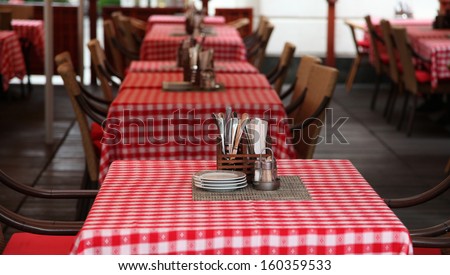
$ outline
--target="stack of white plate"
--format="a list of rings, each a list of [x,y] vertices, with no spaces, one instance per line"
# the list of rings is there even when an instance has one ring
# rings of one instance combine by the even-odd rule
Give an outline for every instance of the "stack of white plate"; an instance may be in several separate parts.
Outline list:
[[[242,172],[237,171],[219,170],[205,170],[197,172],[193,175],[192,179],[195,186],[209,191],[230,191],[246,187],[247,185],[246,174]]]

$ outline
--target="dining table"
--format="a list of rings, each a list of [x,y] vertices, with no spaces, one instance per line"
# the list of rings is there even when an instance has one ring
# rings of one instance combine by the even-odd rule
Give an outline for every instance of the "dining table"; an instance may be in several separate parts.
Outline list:
[[[413,249],[409,231],[357,170],[350,161],[334,159],[278,159],[278,176],[281,181],[281,187],[274,191],[255,190],[250,181],[245,187],[220,192],[204,190],[194,184],[193,175],[216,171],[216,160],[120,160],[113,162],[85,221],[77,236],[71,253],[81,255],[150,255],[182,255],[338,255],[345,254],[398,255],[413,254]]]
[[[150,31],[145,34],[140,50],[140,60],[176,60],[178,47],[183,40],[189,37],[183,25],[171,24],[155,24]],[[246,50],[242,39],[239,35],[235,28],[228,26],[217,26],[215,25],[208,28],[208,31],[201,35],[200,34],[195,37],[199,43],[204,39],[203,49],[214,49],[214,60],[227,61],[246,61]]]
[[[164,82],[183,82],[183,72],[129,72],[121,84],[121,90],[131,88],[146,88],[150,89],[155,88],[162,88]],[[259,73],[251,74],[223,73],[215,72],[215,82],[218,84],[223,86],[223,89],[230,88],[271,89],[272,87],[265,75]]]
[[[414,51],[424,58],[429,60],[429,63],[418,61],[421,64],[430,72],[431,79],[430,80],[432,89],[436,89],[439,85],[439,81],[450,79],[450,72],[447,67],[450,63],[450,30],[446,29],[433,29],[432,24],[432,20],[424,19],[390,19],[391,26],[396,27],[405,28],[407,32],[409,40]],[[381,55],[387,55],[385,47],[381,42],[377,44]],[[373,22],[375,29],[381,32],[379,23],[381,19],[375,18]],[[373,60],[373,56],[371,54],[371,60]]]
[[[24,59],[22,52],[20,43],[17,34],[13,31],[0,31],[0,74],[2,81],[1,85],[1,89],[5,92],[9,89],[9,83],[12,78],[17,77],[22,80],[26,73],[26,69]]]
[[[169,60],[153,61],[144,61],[138,60],[131,62],[128,68],[128,72],[182,72],[184,68],[177,66],[176,61]],[[254,74],[259,73],[258,69],[247,61],[214,61],[214,71],[218,73],[234,73],[245,74],[250,73]]]
[[[152,15],[148,17],[147,24],[147,31],[151,30],[154,24],[172,24],[181,25],[185,24],[186,19],[186,15],[161,15],[155,14],[157,15]],[[202,25],[203,24],[207,26],[212,25],[224,25],[226,21],[224,17],[222,16],[205,16],[202,21]]]
[[[36,56],[40,58],[43,63],[44,59],[44,40],[45,36],[43,20],[38,20],[12,19],[11,24],[19,39],[24,39],[32,46],[34,51],[36,52]]]
[[[259,74],[218,74],[217,79],[223,82],[219,89],[210,91],[198,89],[170,91],[162,88],[162,81],[170,79],[177,80],[182,78],[181,73],[128,73],[125,78],[119,90],[118,94],[109,107],[107,118],[103,124],[104,132],[102,142],[100,159],[99,180],[100,184],[106,175],[111,163],[117,160],[174,160],[215,159],[217,155],[217,140],[219,132],[211,114],[223,112],[229,107],[239,116],[245,113],[251,118],[261,118],[268,121],[268,127],[272,148],[277,158],[296,158],[296,153],[292,143],[292,135],[289,129],[290,122],[287,118],[283,104],[276,92],[272,89],[264,76]]]

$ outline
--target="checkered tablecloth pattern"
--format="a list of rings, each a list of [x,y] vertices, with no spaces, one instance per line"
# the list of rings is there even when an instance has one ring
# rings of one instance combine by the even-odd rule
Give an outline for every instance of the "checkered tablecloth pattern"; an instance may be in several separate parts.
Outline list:
[[[0,72],[2,76],[3,80],[3,91],[7,91],[9,86],[9,82],[12,78],[17,77],[20,79],[22,79],[26,73],[25,65],[20,43],[16,34],[14,31],[0,31]]]
[[[431,74],[431,85],[433,89],[437,88],[439,84],[439,80],[450,79],[450,72],[449,68],[450,60],[450,40],[447,38],[435,39],[429,38],[425,38],[416,41],[414,45],[417,52],[421,55],[431,60],[431,64],[429,69]]]
[[[221,91],[195,91],[175,92],[144,88],[121,89],[109,109],[107,124],[105,130],[113,135],[105,134],[101,152],[99,181],[102,182],[111,163],[116,160],[171,160],[216,159],[216,139],[218,135],[218,131],[211,116],[214,113],[225,112],[226,107],[230,106],[239,114],[248,113],[250,117],[270,118],[270,135],[273,143],[272,147],[277,158],[296,158],[296,152],[290,143],[291,137],[283,105],[275,91],[271,89],[251,89],[227,88]]]
[[[184,24],[186,19],[186,17],[185,16],[163,15],[152,15],[148,18],[147,25],[147,31],[151,30],[152,26],[155,24]],[[225,23],[225,18],[222,16],[206,16],[203,20],[203,24],[208,25],[224,25]]]
[[[188,36],[180,35],[184,33],[184,27],[177,25],[156,24],[146,35],[142,43],[140,51],[140,60],[176,60],[176,52],[181,41]],[[245,46],[239,34],[234,28],[227,26],[214,26],[212,28],[215,33],[214,35],[208,35],[203,46],[205,50],[210,48],[214,49],[214,60],[237,61],[246,61],[246,51]]]
[[[386,254],[412,254],[412,245],[408,231],[405,227],[349,161],[345,160],[278,160],[279,175],[299,175],[313,200],[297,201],[192,201],[191,176],[197,171],[215,169],[215,161],[118,161],[113,163],[87,218],[77,237],[72,254],[192,254],[229,255],[253,254],[280,255]]]
[[[152,72],[154,73],[128,73],[123,81],[121,86],[123,89],[130,88],[162,88],[163,82],[178,82],[183,81],[183,75],[181,72],[167,73],[163,72],[159,73]],[[254,74],[216,73],[216,82],[223,84],[225,88],[249,88],[270,89],[272,88],[265,75],[259,74]]]
[[[167,60],[165,61],[132,61],[128,69],[128,72],[181,72],[182,68],[176,66],[176,61],[171,61]],[[259,73],[258,69],[246,61],[214,61],[214,68],[215,72],[220,73]]]
[[[44,28],[42,20],[24,20],[14,19],[11,23],[13,29],[17,34],[19,38],[25,38],[31,43],[34,48],[36,52],[37,56],[44,60]]]

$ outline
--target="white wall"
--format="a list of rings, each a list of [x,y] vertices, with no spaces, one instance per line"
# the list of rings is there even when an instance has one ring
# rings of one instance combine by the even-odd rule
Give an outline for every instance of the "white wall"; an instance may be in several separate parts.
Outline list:
[[[268,55],[278,55],[281,51],[285,41],[289,41],[297,45],[296,55],[313,54],[324,57],[326,53],[327,17],[327,0],[211,0],[209,11],[213,15],[215,7],[254,7],[255,27],[258,21],[259,15],[264,15],[268,16],[275,26],[267,51]],[[348,27],[343,24],[343,20],[347,18],[362,22],[362,18],[366,15],[369,14],[375,17],[394,18],[394,10],[397,0],[338,0],[336,6],[336,45],[335,52],[338,57],[354,56],[354,48]],[[439,5],[438,0],[407,0],[407,2],[412,9],[415,18],[424,18],[433,19],[437,12]]]

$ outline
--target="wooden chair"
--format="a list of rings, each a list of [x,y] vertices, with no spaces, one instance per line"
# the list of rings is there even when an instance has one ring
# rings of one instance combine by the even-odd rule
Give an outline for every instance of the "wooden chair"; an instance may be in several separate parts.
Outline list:
[[[227,23],[227,25],[232,27],[236,29],[241,36],[242,37],[245,30],[249,25],[250,23],[250,19],[248,18],[240,18],[235,20],[234,20]]]
[[[125,74],[126,67],[125,64],[124,56],[116,45],[118,43],[115,29],[111,20],[104,20],[103,27],[104,25],[105,52],[110,58],[111,62],[115,69],[119,74],[122,78]],[[109,51],[109,55],[108,54]]]
[[[402,71],[404,88],[406,92],[405,97],[405,101],[403,105],[402,118],[404,118],[409,99],[409,95],[413,96],[411,111],[408,118],[407,135],[409,136],[412,134],[413,124],[415,117],[418,99],[422,96],[428,94],[448,93],[450,90],[450,83],[445,81],[441,81],[436,89],[433,90],[431,86],[431,74],[429,71],[415,68],[413,61],[413,57],[420,58],[424,62],[428,61],[414,52],[408,41],[407,33],[405,28],[392,27],[392,32],[398,49]],[[399,126],[401,129],[402,120],[404,119],[401,119]]]
[[[450,230],[450,220],[431,227],[409,230],[414,248],[427,248],[418,250],[416,254],[441,254],[440,249],[446,248],[450,248],[450,238],[447,234]],[[390,199],[391,198],[385,198],[384,200],[387,205],[392,208],[402,208],[416,206],[420,204],[428,202],[446,192],[450,187],[450,176],[447,176],[442,182],[424,192],[410,197]]]
[[[267,79],[268,79],[269,83],[273,85],[275,91],[281,96],[281,89],[285,81],[290,66],[296,49],[295,45],[287,41],[285,44],[277,65],[271,72],[266,75]]]
[[[391,25],[389,21],[383,19],[380,22],[381,31],[384,41],[387,54],[389,61],[389,75],[393,88],[390,93],[386,104],[384,112],[384,116],[387,117],[388,122],[390,122],[397,97],[403,93],[403,84],[401,70],[401,66],[399,66],[398,51],[394,40],[392,34],[391,29]]]
[[[307,86],[308,79],[313,66],[317,64],[323,63],[319,57],[308,55],[301,57],[301,59],[297,71],[296,76],[292,84],[288,90],[284,91],[280,97],[282,99],[286,98],[290,94],[292,94],[289,105],[285,109],[286,113],[291,117],[295,117],[295,111],[298,110],[298,106],[302,104],[306,94],[304,92]]]
[[[114,81],[114,77],[118,78],[121,82],[121,77],[118,72],[116,72],[112,65],[107,61],[105,53],[98,40],[97,39],[93,39],[89,41],[88,45],[91,55],[92,64],[95,70],[97,78],[100,80],[101,86],[105,100],[112,101],[114,97],[113,94],[113,87],[118,88],[121,84],[115,80]]]
[[[105,114],[105,110],[100,109],[89,103],[85,96],[83,96],[80,86],[76,79],[76,75],[72,67],[69,64],[65,63],[57,67],[57,70],[63,79],[66,90],[70,98],[80,130],[86,161],[86,167],[83,187],[87,189],[98,189],[99,159],[99,153],[101,146],[100,141],[103,132],[100,126],[99,130],[98,128],[103,122]],[[96,123],[93,123],[91,128],[88,123],[88,117]]]
[[[128,52],[138,56],[139,52],[140,46],[137,41],[133,34],[133,29],[129,17],[123,15],[120,11],[116,11],[111,14],[112,20],[113,21],[117,36],[117,40],[120,44],[122,48],[123,48]],[[132,59],[125,55],[127,66],[133,60],[137,59]]]
[[[243,39],[247,51],[249,51],[252,49],[261,42],[266,27],[269,22],[268,18],[265,16],[261,16],[257,27],[254,32],[253,32],[249,35],[245,36]]]
[[[14,233],[7,244],[4,238],[2,229],[0,226],[0,254],[19,255],[31,255],[42,254],[46,255],[69,254],[71,248],[75,240],[75,236],[81,228],[83,221],[61,221],[41,220],[25,217],[14,212],[0,205],[0,222],[23,232]],[[16,181],[0,170],[0,183],[20,193],[34,197],[53,199],[70,199],[95,198],[98,192],[95,190],[52,190],[36,188]]]
[[[380,86],[381,80],[383,76],[389,76],[390,71],[389,64],[389,59],[386,53],[380,54],[380,45],[384,45],[384,41],[375,28],[372,23],[370,15],[365,17],[365,19],[369,35],[372,54],[372,64],[375,70],[376,74],[375,88],[370,107],[374,111],[376,103]]]
[[[123,76],[125,73],[126,69],[131,61],[139,59],[139,52],[132,52],[120,43],[117,37],[117,33],[111,20],[104,20],[105,47],[107,45],[111,54],[113,62],[112,62],[118,73]]]
[[[365,32],[365,28],[355,23],[348,20],[343,21],[350,29],[352,37],[356,52],[356,55],[354,59],[346,81],[346,91],[349,92],[351,91],[354,81],[361,63],[362,59],[368,59],[369,55],[370,42],[365,39],[358,39],[357,35],[357,31]]]
[[[247,23],[238,27],[238,31],[243,38],[251,34],[253,30],[252,22],[253,20],[253,7],[246,7],[242,8],[215,8],[215,16],[224,16],[226,24],[232,25],[234,21],[239,24],[238,20],[246,18]]]
[[[90,92],[80,83],[82,82],[77,81],[78,84],[82,92],[85,97],[87,102],[95,104],[102,106],[101,108],[104,108],[104,111],[101,113],[106,113],[107,109],[108,109],[110,104],[111,104],[111,100],[107,100],[103,98],[101,98]],[[62,64],[63,64],[67,63],[74,71],[74,68],[70,52],[66,51],[64,51],[55,56],[55,59],[56,67],[58,67]],[[106,115],[102,116],[106,118]]]
[[[321,128],[323,124],[326,109],[332,97],[338,77],[338,70],[334,68],[322,65],[314,65],[311,70],[306,87],[304,92],[305,94],[303,102],[299,107],[298,112],[295,113],[295,117],[291,117],[294,121],[294,126],[290,129],[293,133],[295,150],[296,149],[298,158],[308,159],[313,158],[314,151],[317,143]]]
[[[264,30],[264,33],[262,37],[260,42],[254,48],[247,52],[247,60],[257,68],[261,70],[262,65],[265,58],[267,45],[268,45],[269,41],[274,29],[274,25],[269,22],[268,22]]]

